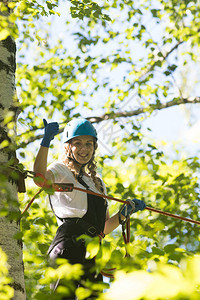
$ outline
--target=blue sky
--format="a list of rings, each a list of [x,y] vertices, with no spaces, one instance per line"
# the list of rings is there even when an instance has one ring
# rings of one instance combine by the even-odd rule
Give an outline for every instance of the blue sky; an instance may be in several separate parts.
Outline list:
[[[145,126],[151,128],[152,132],[148,134],[151,137],[156,140],[159,145],[165,149],[169,149],[174,145],[182,149],[183,155],[187,154],[188,156],[193,155],[199,155],[200,147],[200,108],[198,104],[189,107],[187,106],[188,111],[193,114],[192,121],[192,125],[185,113],[183,107],[178,106],[176,107],[165,109],[156,113],[154,115],[144,122]],[[161,141],[164,141],[163,146],[161,145]]]

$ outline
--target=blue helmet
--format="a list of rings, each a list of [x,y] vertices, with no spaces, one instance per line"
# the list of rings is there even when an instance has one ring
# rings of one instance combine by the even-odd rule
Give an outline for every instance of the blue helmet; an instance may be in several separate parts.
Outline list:
[[[63,135],[63,142],[65,143],[72,139],[72,138],[85,135],[93,136],[96,140],[97,142],[97,133],[93,125],[87,120],[83,118],[76,118],[78,119],[74,119],[67,124],[64,130]]]

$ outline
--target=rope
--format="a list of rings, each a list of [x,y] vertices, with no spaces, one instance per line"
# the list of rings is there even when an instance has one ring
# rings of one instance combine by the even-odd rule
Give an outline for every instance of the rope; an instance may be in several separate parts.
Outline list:
[[[72,189],[77,190],[86,193],[105,198],[111,200],[112,200],[123,203],[124,204],[128,204],[129,202],[130,201],[122,200],[117,198],[102,194],[76,187],[71,183],[53,183],[53,184],[47,181],[47,180],[43,175],[39,174],[35,174],[35,178],[38,178],[38,176],[40,180],[34,182],[39,186],[42,187],[49,188],[53,187],[54,190],[58,192],[70,192],[74,190]],[[200,221],[199,221],[184,217],[160,210],[147,206],[146,205],[145,209],[153,212],[168,216],[174,218],[182,220],[188,222],[193,223],[197,225],[200,225]]]
[[[26,177],[36,178],[40,177],[40,182],[35,181],[36,184],[41,187],[48,188],[52,187],[56,190],[54,191],[63,192],[69,192],[73,190],[73,189],[84,192],[94,195],[103,197],[101,194],[90,191],[87,191],[83,189],[76,187],[73,186],[73,184],[67,184],[69,183],[64,184],[58,183],[53,185],[49,183],[49,185],[47,179],[41,174],[36,174],[33,172],[28,170],[24,170],[16,165],[14,166],[9,166],[14,170],[15,170],[20,173],[23,177],[23,181]],[[146,206],[145,210],[146,209],[150,211],[154,212],[167,216],[178,219],[198,225],[200,225],[200,221],[194,220],[189,218],[183,217],[170,213],[150,207]],[[104,199],[105,198],[111,200],[112,200],[126,204],[128,204],[128,201],[123,200],[109,196],[103,194]],[[37,196],[39,193],[40,195],[41,189],[31,200],[22,213],[20,219],[22,216],[27,210],[33,202]],[[23,190],[18,192],[25,192],[25,186],[21,187],[19,188]]]
[[[87,193],[93,195],[102,197],[107,199],[112,200],[123,203],[124,204],[128,204],[129,202],[125,200],[123,200],[116,198],[106,195],[98,193],[88,190],[83,189],[78,187],[73,187],[75,186],[71,187],[71,186],[68,188],[63,188],[59,186],[65,185],[65,186],[68,184],[62,184],[60,185],[59,183],[55,183],[54,185],[53,183],[53,189],[54,187],[55,191],[60,192],[69,192],[73,190],[73,189],[76,190]]]
[[[190,222],[195,224],[200,225],[200,221],[197,221],[189,218],[183,217],[167,212],[160,210],[147,206],[146,205],[145,209],[151,211],[168,216],[170,217],[179,219],[185,221]],[[59,187],[58,188],[56,187],[60,184],[56,183],[53,185],[56,191],[64,191],[62,192],[69,191],[67,192],[74,190],[72,189],[80,191],[94,195],[102,197],[102,194],[98,193],[97,193],[90,191],[77,187],[70,188],[70,190],[67,188],[63,189]],[[106,195],[103,195],[103,197],[107,199],[112,200],[123,203],[128,204],[129,202],[125,200],[123,200]]]
[[[147,210],[155,212],[161,214],[174,218],[175,218],[188,222],[193,223],[199,225],[200,225],[200,221],[195,220],[188,218],[179,216],[171,213],[165,212],[161,210],[156,209],[151,207],[146,207]]]
[[[128,218],[126,222],[122,224],[122,235],[125,245],[125,246],[130,243],[130,218]],[[103,268],[105,269],[101,270],[101,274],[106,277],[113,279],[114,278],[114,274],[112,273],[117,269],[115,268]],[[129,255],[128,250],[126,246],[125,250],[126,252],[125,257],[130,257],[130,253]],[[126,224],[126,227],[125,226]],[[126,232],[125,230],[126,229]]]
[[[29,208],[34,201],[37,197],[43,190],[43,188],[41,188],[34,196],[26,206],[22,213],[21,214],[20,219],[19,217],[19,221],[23,216],[25,213]]]

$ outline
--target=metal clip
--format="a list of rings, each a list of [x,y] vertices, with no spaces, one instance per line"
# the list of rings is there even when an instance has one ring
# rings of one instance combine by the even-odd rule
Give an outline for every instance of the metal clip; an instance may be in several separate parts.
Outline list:
[[[129,199],[127,200],[128,204],[132,206],[131,213],[130,211],[129,216],[134,212],[135,208],[135,203],[131,200]]]
[[[134,212],[135,208],[135,204],[132,200],[129,199],[125,201],[129,203],[128,204],[126,203],[123,204],[119,211],[119,222],[122,226],[125,225],[130,218],[130,215]],[[125,211],[125,219],[123,220],[121,220],[121,213],[125,206],[126,210]],[[127,212],[127,208],[129,204],[131,206],[131,210],[129,214]]]

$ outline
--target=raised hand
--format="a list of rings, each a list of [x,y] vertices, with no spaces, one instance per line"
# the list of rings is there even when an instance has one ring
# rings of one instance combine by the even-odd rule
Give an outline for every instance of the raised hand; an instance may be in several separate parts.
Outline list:
[[[49,123],[45,120],[47,119],[43,119],[44,126],[44,130],[45,130],[43,139],[41,143],[41,146],[49,148],[51,140],[53,140],[55,135],[57,135],[59,132],[59,124],[57,122],[53,122]]]

